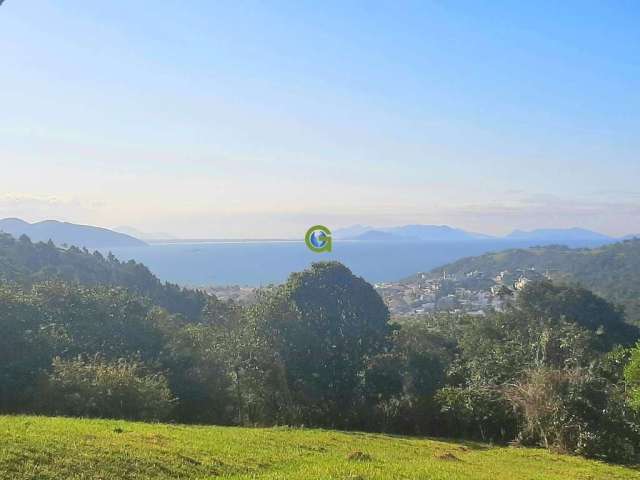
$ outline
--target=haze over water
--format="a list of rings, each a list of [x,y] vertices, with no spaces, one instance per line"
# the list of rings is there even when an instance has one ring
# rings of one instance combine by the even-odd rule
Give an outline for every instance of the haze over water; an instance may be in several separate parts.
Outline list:
[[[235,284],[257,286],[283,282],[291,272],[302,270],[315,261],[338,260],[346,265],[356,274],[371,282],[396,281],[418,272],[429,270],[461,258],[509,248],[520,248],[531,246],[530,242],[491,239],[474,241],[438,243],[432,242],[409,242],[335,241],[332,253],[317,254],[308,250],[303,241],[262,241],[159,244],[142,247],[117,248],[110,250],[121,260],[133,259],[146,264],[160,279],[184,285],[198,286]],[[596,246],[596,243],[581,242],[570,247]]]

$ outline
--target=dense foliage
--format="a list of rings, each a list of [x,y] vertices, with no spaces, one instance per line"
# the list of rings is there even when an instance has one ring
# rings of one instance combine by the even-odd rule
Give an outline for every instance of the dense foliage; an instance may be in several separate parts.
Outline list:
[[[206,302],[206,297],[201,291],[185,289],[171,283],[163,283],[149,271],[147,267],[134,261],[122,262],[111,254],[104,256],[98,251],[93,252],[73,246],[66,248],[59,248],[50,241],[34,243],[25,235],[16,240],[11,236],[0,232],[0,281],[15,283],[25,287],[44,281],[56,280],[88,286],[105,285],[123,287],[138,295],[149,298],[153,303],[164,308],[173,313],[179,313],[191,318],[197,318]]]
[[[585,289],[534,281],[521,290],[505,310],[480,317],[446,314],[391,321],[386,306],[371,286],[337,262],[313,264],[308,270],[292,274],[285,284],[261,290],[254,305],[243,306],[206,296],[202,311],[192,316],[176,314],[155,305],[152,299],[125,288],[103,285],[84,286],[59,280],[0,285],[0,412],[27,412],[138,419],[166,419],[188,423],[256,425],[302,425],[478,439],[500,443],[515,442],[615,461],[638,462],[640,439],[640,347],[630,348],[638,339],[638,330],[625,322],[619,309]],[[51,249],[20,239],[12,248],[51,253]],[[85,259],[85,252],[57,253]]]
[[[632,352],[630,360],[624,371],[625,378],[629,389],[629,394],[633,408],[640,413],[640,342]]]
[[[140,363],[124,359],[108,362],[97,356],[86,360],[81,358],[66,360],[57,357],[53,359],[51,372],[38,392],[39,396],[36,402],[40,410],[53,414],[89,417],[101,416],[134,420],[161,420],[166,418],[171,410],[173,399],[165,378],[159,374],[144,374],[145,367]]]

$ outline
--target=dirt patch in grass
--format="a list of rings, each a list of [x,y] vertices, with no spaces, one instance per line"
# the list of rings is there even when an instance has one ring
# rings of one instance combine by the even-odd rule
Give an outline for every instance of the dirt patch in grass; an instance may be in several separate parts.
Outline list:
[[[371,461],[372,459],[371,455],[361,451],[352,451],[354,452],[350,452],[347,456],[348,461]]]
[[[192,465],[203,465],[201,464],[203,463],[198,460],[181,454],[177,454],[177,457],[186,462]]]
[[[436,455],[436,458],[440,460],[449,461],[461,461],[460,458],[459,458],[450,452],[440,454]]]
[[[318,452],[323,453],[321,452],[326,452],[327,450],[325,447],[321,446],[298,444],[298,448],[302,450],[314,452]]]
[[[143,435],[143,439],[148,443],[150,443],[156,445],[166,445],[170,443],[171,443],[171,439],[165,436],[158,434],[151,433],[149,434]]]

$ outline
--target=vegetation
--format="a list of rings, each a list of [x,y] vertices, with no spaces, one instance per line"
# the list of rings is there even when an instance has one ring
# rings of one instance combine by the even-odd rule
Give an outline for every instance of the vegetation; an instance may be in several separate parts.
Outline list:
[[[42,410],[54,413],[63,413],[81,417],[94,417],[99,416],[138,420],[159,420],[167,417],[171,409],[172,397],[165,378],[161,374],[146,375],[141,371],[145,368],[137,363],[123,359],[113,362],[108,362],[98,357],[86,360],[80,358],[73,360],[63,360],[56,356],[52,363],[52,370],[42,390],[42,394],[39,400]]]
[[[124,478],[149,479],[205,479],[222,477],[232,479],[374,479],[493,480],[509,479],[534,480],[598,479],[617,480],[636,479],[640,475],[637,469],[604,464],[596,461],[560,455],[537,449],[524,449],[473,443],[458,443],[386,435],[286,428],[193,427],[177,425],[148,424],[109,420],[86,420],[19,416],[15,417],[0,417],[0,471],[4,477],[16,480],[38,479],[43,480],[90,480]]]
[[[629,390],[629,394],[633,408],[640,413],[640,342],[631,353],[631,358],[625,369],[624,374]]]
[[[475,257],[466,258],[434,270],[432,274],[441,275],[444,270],[449,274],[463,276],[466,272],[481,271],[488,277],[492,277],[505,270],[516,271],[522,269],[534,268],[541,273],[549,273],[555,281],[561,281],[567,283],[579,284],[608,300],[623,307],[629,321],[640,325],[640,239],[633,239],[592,249],[572,249],[562,246],[551,246],[509,250]]]
[[[133,261],[121,262],[112,254],[104,256],[98,251],[93,252],[73,246],[66,248],[59,248],[50,241],[34,243],[25,235],[16,240],[11,236],[0,232],[0,281],[13,283],[27,287],[39,282],[56,280],[88,286],[104,285],[122,287],[137,295],[148,298],[153,303],[164,308],[173,313],[179,313],[191,318],[197,318],[206,302],[206,297],[202,292],[180,288],[176,285],[162,282],[143,265]]]
[[[170,312],[132,290],[108,285],[87,286],[59,281],[0,284],[0,413],[31,413],[127,419],[166,420],[183,423],[263,426],[286,425],[447,437],[544,448],[613,462],[636,463],[640,462],[640,423],[638,363],[638,329],[626,323],[618,308],[583,288],[543,282],[527,283],[505,310],[480,317],[447,314],[418,317],[395,324],[373,287],[338,263],[328,261],[291,275],[287,283],[260,291],[255,304],[244,306],[205,295],[202,311],[190,316]],[[48,252],[49,248],[22,240],[11,244],[11,249]]]

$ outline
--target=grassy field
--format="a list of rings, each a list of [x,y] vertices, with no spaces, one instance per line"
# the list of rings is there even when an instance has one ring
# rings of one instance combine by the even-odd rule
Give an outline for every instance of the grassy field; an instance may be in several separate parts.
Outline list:
[[[540,479],[575,480],[640,479],[640,470],[608,465],[575,457],[551,454],[543,450],[495,447],[479,444],[449,442],[372,434],[281,428],[257,429],[150,424],[103,420],[88,420],[19,416],[0,416],[0,478],[16,480],[29,479],[206,479],[220,477],[238,479],[405,479],[445,480],[470,479]]]

